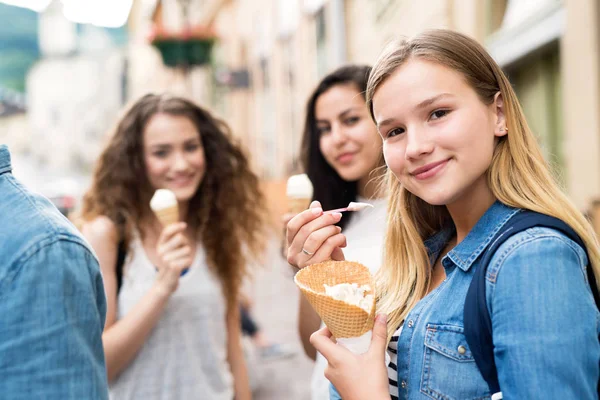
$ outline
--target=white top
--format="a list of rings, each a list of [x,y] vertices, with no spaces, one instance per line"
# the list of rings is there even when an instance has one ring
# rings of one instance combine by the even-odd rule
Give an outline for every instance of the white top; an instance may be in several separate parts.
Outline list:
[[[133,360],[110,385],[110,400],[187,400],[191,399],[230,400],[234,399],[233,377],[227,360],[226,303],[218,277],[208,268],[203,247],[198,244],[194,261],[188,272],[180,278],[178,289],[171,296],[158,322]],[[138,237],[132,240],[124,267],[123,283],[118,296],[118,319],[128,313],[150,289],[155,279],[156,270],[148,258]]]
[[[346,260],[359,262],[367,266],[373,275],[380,267],[383,259],[383,252],[384,238],[386,226],[387,208],[387,199],[380,199],[370,200],[360,197],[356,201],[374,204],[374,208],[369,208],[359,212],[353,212],[352,218],[349,224],[343,231],[347,239],[347,247],[343,249]],[[325,358],[318,352],[311,380],[311,400],[329,400],[329,382],[324,376],[324,372],[327,362]]]

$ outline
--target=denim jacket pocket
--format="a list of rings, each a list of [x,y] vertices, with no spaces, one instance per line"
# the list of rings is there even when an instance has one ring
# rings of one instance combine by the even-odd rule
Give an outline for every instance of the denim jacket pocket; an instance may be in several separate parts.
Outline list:
[[[463,327],[452,325],[442,325],[428,324],[425,339],[423,370],[421,380],[421,392],[431,398],[439,400],[485,400],[491,398],[488,386],[481,375],[466,341]]]

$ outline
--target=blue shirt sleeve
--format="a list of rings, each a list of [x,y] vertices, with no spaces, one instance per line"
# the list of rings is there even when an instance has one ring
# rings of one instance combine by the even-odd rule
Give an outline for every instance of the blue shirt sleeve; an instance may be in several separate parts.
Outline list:
[[[598,338],[598,312],[586,280],[584,266],[587,260],[582,249],[565,237],[548,230],[549,234],[530,235],[526,232],[511,244],[507,241],[497,252],[491,262],[488,272],[488,304],[492,318],[494,348],[500,386],[505,400],[542,398],[547,399],[597,399],[597,387],[599,375],[600,346]]]
[[[330,400],[342,400],[339,394],[333,384],[330,384],[329,388],[330,396]]]
[[[83,243],[63,238],[59,240],[49,240],[47,245],[42,244],[16,266],[16,272],[9,285],[3,285],[4,289],[0,294],[0,398],[14,400],[39,399],[56,400],[104,400],[108,398],[107,383],[102,337],[106,311],[106,303],[103,285],[98,263],[91,251]]]

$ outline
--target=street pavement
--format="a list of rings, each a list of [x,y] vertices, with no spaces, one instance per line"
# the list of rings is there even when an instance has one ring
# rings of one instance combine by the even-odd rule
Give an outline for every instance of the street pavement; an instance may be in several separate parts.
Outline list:
[[[252,357],[248,367],[252,376],[257,376],[258,386],[254,393],[254,400],[308,400],[310,396],[310,379],[313,363],[304,353],[297,331],[298,302],[300,293],[293,281],[293,270],[279,253],[279,242],[274,239],[269,249],[266,266],[257,268],[254,280],[249,291],[254,300],[253,315],[266,334],[276,342],[289,344],[296,351],[296,355],[291,358],[262,362],[258,361],[256,357]]]

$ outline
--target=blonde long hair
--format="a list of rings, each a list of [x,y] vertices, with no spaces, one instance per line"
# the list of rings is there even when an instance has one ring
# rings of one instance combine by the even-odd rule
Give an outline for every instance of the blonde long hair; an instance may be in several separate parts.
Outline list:
[[[370,75],[367,90],[367,103],[373,117],[373,96],[380,85],[402,65],[412,58],[418,58],[443,65],[460,73],[485,104],[491,104],[496,93],[500,92],[504,100],[508,134],[500,139],[495,149],[490,167],[487,172],[487,182],[496,198],[505,205],[531,210],[558,218],[572,227],[585,243],[596,280],[600,279],[600,254],[593,229],[582,214],[562,191],[551,174],[535,137],[529,127],[511,84],[499,66],[480,44],[465,35],[450,30],[428,30],[411,39],[391,43],[380,55]],[[379,295],[378,311],[388,314],[388,337],[392,334],[413,308],[426,294],[432,278],[432,270],[424,243],[425,239],[441,229],[448,222],[449,216],[446,207],[430,205],[405,189],[394,175],[388,170],[387,183],[390,197],[384,263],[376,277]]]

